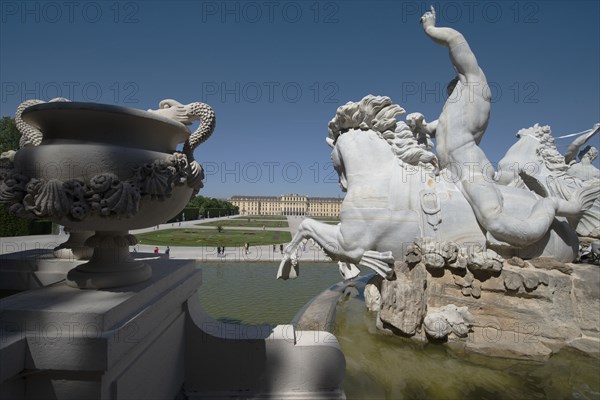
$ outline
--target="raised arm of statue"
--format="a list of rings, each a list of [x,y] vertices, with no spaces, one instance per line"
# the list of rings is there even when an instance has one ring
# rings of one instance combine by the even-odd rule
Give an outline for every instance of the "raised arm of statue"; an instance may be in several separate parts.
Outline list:
[[[580,147],[587,142],[587,141],[600,132],[600,123],[596,123],[592,128],[591,131],[584,135],[577,137],[568,147],[566,151],[564,156],[566,165],[570,163],[575,160]]]
[[[464,83],[470,81],[472,76],[479,79],[483,74],[472,51],[463,35],[459,32],[451,28],[445,27],[435,27],[436,14],[434,7],[431,5],[431,11],[426,13],[422,16],[420,21],[423,26],[425,33],[435,42],[449,49],[451,61],[455,68],[459,79]]]
[[[449,95],[455,92],[459,95],[446,101],[437,122],[427,124],[422,115],[411,115],[406,122],[421,143],[429,131],[435,131],[437,156],[441,170],[452,165],[463,165],[452,174],[457,180],[457,185],[471,206],[478,221],[486,230],[489,242],[498,244],[502,242],[517,246],[532,244],[546,234],[556,215],[563,216],[576,216],[591,206],[598,192],[595,188],[583,188],[572,196],[569,201],[551,197],[539,199],[527,218],[516,218],[504,204],[505,199],[494,179],[490,163],[482,149],[478,146],[487,128],[491,106],[490,96],[485,75],[479,66],[476,57],[462,34],[454,29],[445,27],[436,27],[436,16],[434,7],[423,15],[420,21],[426,34],[435,42],[447,48],[457,76],[448,86]],[[468,164],[476,167],[469,173]],[[469,91],[468,96],[460,92],[465,89]]]

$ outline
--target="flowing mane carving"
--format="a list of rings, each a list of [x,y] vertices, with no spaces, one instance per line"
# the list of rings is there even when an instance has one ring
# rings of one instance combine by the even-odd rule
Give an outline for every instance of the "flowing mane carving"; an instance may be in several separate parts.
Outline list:
[[[517,136],[518,137],[530,136],[538,140],[540,144],[537,148],[536,151],[537,156],[542,160],[547,168],[551,171],[565,171],[569,168],[565,162],[565,158],[558,150],[554,142],[554,139],[551,133],[550,125],[541,126],[537,123],[531,127],[522,129],[518,131]]]
[[[375,132],[390,145],[391,149],[401,163],[424,168],[428,172],[434,172],[437,168],[437,158],[431,150],[433,146],[429,140],[426,144],[419,144],[414,134],[406,123],[395,118],[406,113],[402,107],[393,103],[389,97],[368,95],[358,102],[350,102],[338,108],[335,116],[329,123],[328,127],[330,140],[334,145],[340,135],[352,129],[361,130],[371,130]]]

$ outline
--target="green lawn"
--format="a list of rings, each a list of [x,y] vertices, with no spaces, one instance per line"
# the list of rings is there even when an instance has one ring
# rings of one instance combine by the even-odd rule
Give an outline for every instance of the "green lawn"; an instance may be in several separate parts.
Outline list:
[[[254,227],[261,228],[264,226],[268,228],[274,227],[281,228],[287,228],[288,226],[287,220],[277,221],[262,220],[257,220],[251,217],[248,222],[248,218],[241,218],[237,219],[233,219],[217,221],[201,224],[196,225],[211,226],[216,226],[220,225],[224,227],[230,226],[239,227]]]
[[[270,220],[287,221],[287,217],[286,216],[276,215],[271,216],[263,215],[265,216],[253,215],[249,215],[247,216],[237,216],[233,219],[245,219],[249,218],[252,220]]]
[[[289,232],[268,231],[256,230],[225,230],[220,233],[216,230],[186,229],[168,229],[166,230],[137,234],[136,236],[141,244],[167,246],[203,246],[214,247],[218,246],[233,247],[242,247],[246,242],[253,246],[260,245],[267,245],[283,243],[287,243],[291,241],[291,236]]]

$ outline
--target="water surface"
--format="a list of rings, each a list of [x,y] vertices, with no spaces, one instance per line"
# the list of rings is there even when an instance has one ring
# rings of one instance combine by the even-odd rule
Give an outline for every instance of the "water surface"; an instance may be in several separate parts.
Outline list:
[[[512,360],[488,357],[466,352],[441,344],[418,343],[411,339],[385,335],[375,329],[375,313],[367,311],[362,300],[353,297],[338,307],[335,334],[339,341],[347,361],[344,388],[349,398],[360,399],[507,399],[600,399],[600,361],[574,351],[562,350],[545,363]]]
[[[345,354],[347,365],[344,387],[348,399],[596,399],[600,399],[600,361],[572,351],[563,350],[545,363],[508,360],[465,353],[441,344],[423,344],[408,339],[385,335],[375,330],[375,314],[367,311],[361,297],[347,299],[338,306],[335,333]],[[278,265],[273,263],[201,263],[204,281],[199,294],[204,308],[214,317],[224,321],[251,324],[265,323],[282,324],[289,323],[306,302],[341,279],[335,263],[303,263],[298,280],[276,281],[275,276]]]
[[[285,281],[275,279],[279,264],[271,262],[234,263],[220,262],[197,263],[203,274],[203,282],[199,294],[202,305],[211,316],[224,322],[235,322],[247,324],[259,324],[263,323],[278,324],[289,324],[297,312],[311,299],[332,285],[340,281],[341,277],[336,263],[301,263],[299,278]]]

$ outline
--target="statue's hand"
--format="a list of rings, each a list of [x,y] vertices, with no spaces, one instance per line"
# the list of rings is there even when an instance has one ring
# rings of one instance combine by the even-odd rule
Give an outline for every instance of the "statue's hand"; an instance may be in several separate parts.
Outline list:
[[[425,124],[425,120],[423,114],[416,112],[414,113],[408,114],[406,117],[406,121],[408,125],[413,131],[417,128],[421,127]]]
[[[423,26],[425,30],[426,29],[431,26],[435,26],[436,13],[434,8],[432,4],[430,11],[429,11],[423,14],[424,15],[420,18],[420,22]]]

